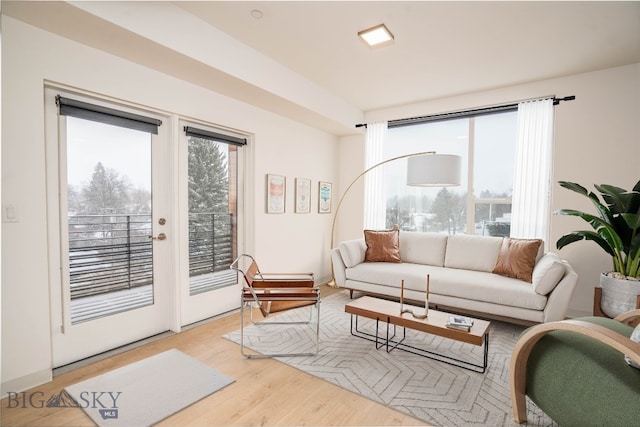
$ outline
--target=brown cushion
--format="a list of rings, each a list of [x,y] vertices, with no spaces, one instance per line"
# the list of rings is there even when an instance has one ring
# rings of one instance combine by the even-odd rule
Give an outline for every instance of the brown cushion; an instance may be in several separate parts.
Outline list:
[[[385,262],[400,263],[401,261],[399,250],[399,230],[396,229],[392,230],[382,230],[378,231],[372,230],[364,230],[364,237],[367,248],[365,254],[364,262]]]
[[[543,241],[539,239],[524,239],[504,238],[502,244],[493,273],[503,275],[532,283],[532,274],[535,264],[539,248]]]

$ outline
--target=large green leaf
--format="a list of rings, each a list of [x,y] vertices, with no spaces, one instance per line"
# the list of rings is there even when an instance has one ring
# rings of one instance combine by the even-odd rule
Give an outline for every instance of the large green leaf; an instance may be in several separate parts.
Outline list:
[[[581,211],[570,209],[561,209],[555,213],[560,215],[575,216],[579,217],[590,224],[596,232],[608,245],[614,251],[622,252],[624,249],[623,243],[619,235],[617,234],[615,229],[611,225],[601,218]]]
[[[613,257],[616,256],[615,252],[611,246],[601,237],[596,233],[592,231],[580,230],[582,231],[575,231],[564,235],[557,240],[556,244],[556,248],[559,250],[571,243],[582,240],[589,240],[593,241],[599,245],[603,250]]]
[[[625,210],[625,212],[630,213],[635,213],[640,214],[640,190],[636,190],[634,189],[633,191],[629,193],[629,196]]]
[[[591,192],[584,187],[576,183],[569,182],[565,181],[559,181],[559,184],[564,188],[568,189],[584,196],[590,199],[602,218],[606,220],[607,222],[612,223],[614,219],[613,214],[607,206],[603,204],[595,193]]]
[[[637,230],[640,226],[640,214],[626,213],[621,214],[621,216],[624,220],[628,227],[633,230]]]
[[[571,182],[565,181],[558,181],[559,185],[564,188],[568,189],[582,195],[591,198],[595,198],[597,201],[597,195],[596,195],[592,192],[591,192],[584,187],[579,184]]]
[[[611,185],[604,184],[602,185],[596,185],[594,186],[600,193],[608,208],[609,208],[613,215],[625,212],[627,199],[627,190]]]

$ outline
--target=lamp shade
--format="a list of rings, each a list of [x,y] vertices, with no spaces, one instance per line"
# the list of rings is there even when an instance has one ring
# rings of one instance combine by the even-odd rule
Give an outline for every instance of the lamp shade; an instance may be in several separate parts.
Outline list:
[[[461,160],[460,156],[453,155],[427,154],[408,158],[407,169],[407,186],[429,186],[440,187],[460,185],[461,165]]]

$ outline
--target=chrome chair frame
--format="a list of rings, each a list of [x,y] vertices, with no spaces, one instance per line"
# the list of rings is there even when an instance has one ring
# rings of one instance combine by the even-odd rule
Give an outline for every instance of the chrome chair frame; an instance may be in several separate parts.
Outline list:
[[[242,274],[245,280],[245,285],[241,291],[240,312],[240,340],[241,354],[245,357],[250,359],[298,356],[310,356],[317,355],[319,351],[320,311],[320,289],[314,285],[314,273],[276,273],[262,274],[253,256],[246,254],[242,254],[233,261],[230,268]],[[248,307],[250,323],[258,327],[284,325],[313,325],[314,306],[317,314],[315,324],[315,351],[311,352],[277,353],[269,353],[253,354],[245,352],[245,312]],[[310,306],[309,320],[305,321],[255,321],[252,307],[254,303],[260,310],[265,319],[271,315],[272,302],[275,309],[274,313],[300,307]],[[244,269],[240,267],[241,262],[248,260],[249,266]]]

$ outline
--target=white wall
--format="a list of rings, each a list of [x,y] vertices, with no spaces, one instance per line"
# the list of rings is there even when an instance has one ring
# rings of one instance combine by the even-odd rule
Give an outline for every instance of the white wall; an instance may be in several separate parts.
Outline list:
[[[334,248],[341,241],[345,240],[363,238],[363,233],[364,179],[360,178],[353,186],[344,200],[336,219],[336,224],[334,236]],[[342,196],[349,185],[364,169],[364,147],[365,141],[364,130],[361,134],[340,138],[339,154],[340,160],[339,191],[337,195]]]
[[[255,241],[246,242],[265,270],[301,269],[314,272],[321,281],[330,277],[329,257],[319,252],[327,247],[331,216],[317,214],[317,180],[336,182],[338,176],[336,163],[338,139],[334,136],[209,91],[150,69],[37,29],[6,16],[2,18],[2,205],[15,205],[19,211],[19,223],[2,223],[2,391],[17,391],[50,380],[52,366],[50,332],[47,235],[43,87],[46,80],[63,84],[175,114],[205,121],[253,134],[253,181],[248,185],[252,187],[253,223],[248,225],[255,230]],[[267,215],[264,210],[265,190],[264,173],[284,174],[288,179],[287,214]],[[293,214],[293,181],[295,177],[310,178],[314,189],[311,214]]]
[[[584,198],[558,186],[556,181],[563,180],[576,182],[593,189],[592,185],[606,183],[630,189],[640,178],[640,63],[621,67],[470,94],[373,111],[366,113],[366,121],[389,120],[482,107],[553,95],[560,97],[575,95],[577,100],[558,104],[555,110],[555,138],[553,182],[551,207],[552,211],[562,208],[572,208],[594,212],[590,203]],[[570,305],[569,315],[584,315],[592,312],[593,298],[593,289],[599,282],[599,273],[611,270],[611,259],[593,242],[579,242],[560,250],[560,255],[572,264],[580,276],[577,288]],[[555,250],[555,242],[561,235],[574,230],[590,228],[582,220],[573,217],[551,216],[549,249]],[[362,230],[362,210],[345,210],[340,219],[348,223],[350,228],[339,228],[342,234],[338,240],[357,237],[352,229]],[[341,158],[363,158],[363,144],[359,148],[350,143],[340,147]],[[341,177],[349,171],[347,164],[341,163]]]
[[[256,208],[255,253],[259,256],[258,260],[263,271],[282,271],[315,272],[317,281],[326,283],[330,278],[329,245],[330,223],[333,215],[318,213],[318,181],[327,181],[336,184],[338,179],[336,156],[338,144],[337,137],[329,136],[319,131],[315,132],[307,128],[289,126],[285,127],[273,120],[272,127],[263,129],[256,138],[255,196]],[[266,174],[286,175],[286,208],[284,214],[267,214],[265,210],[266,190]],[[295,177],[311,179],[311,214],[294,214]],[[266,135],[267,141],[260,135]]]

